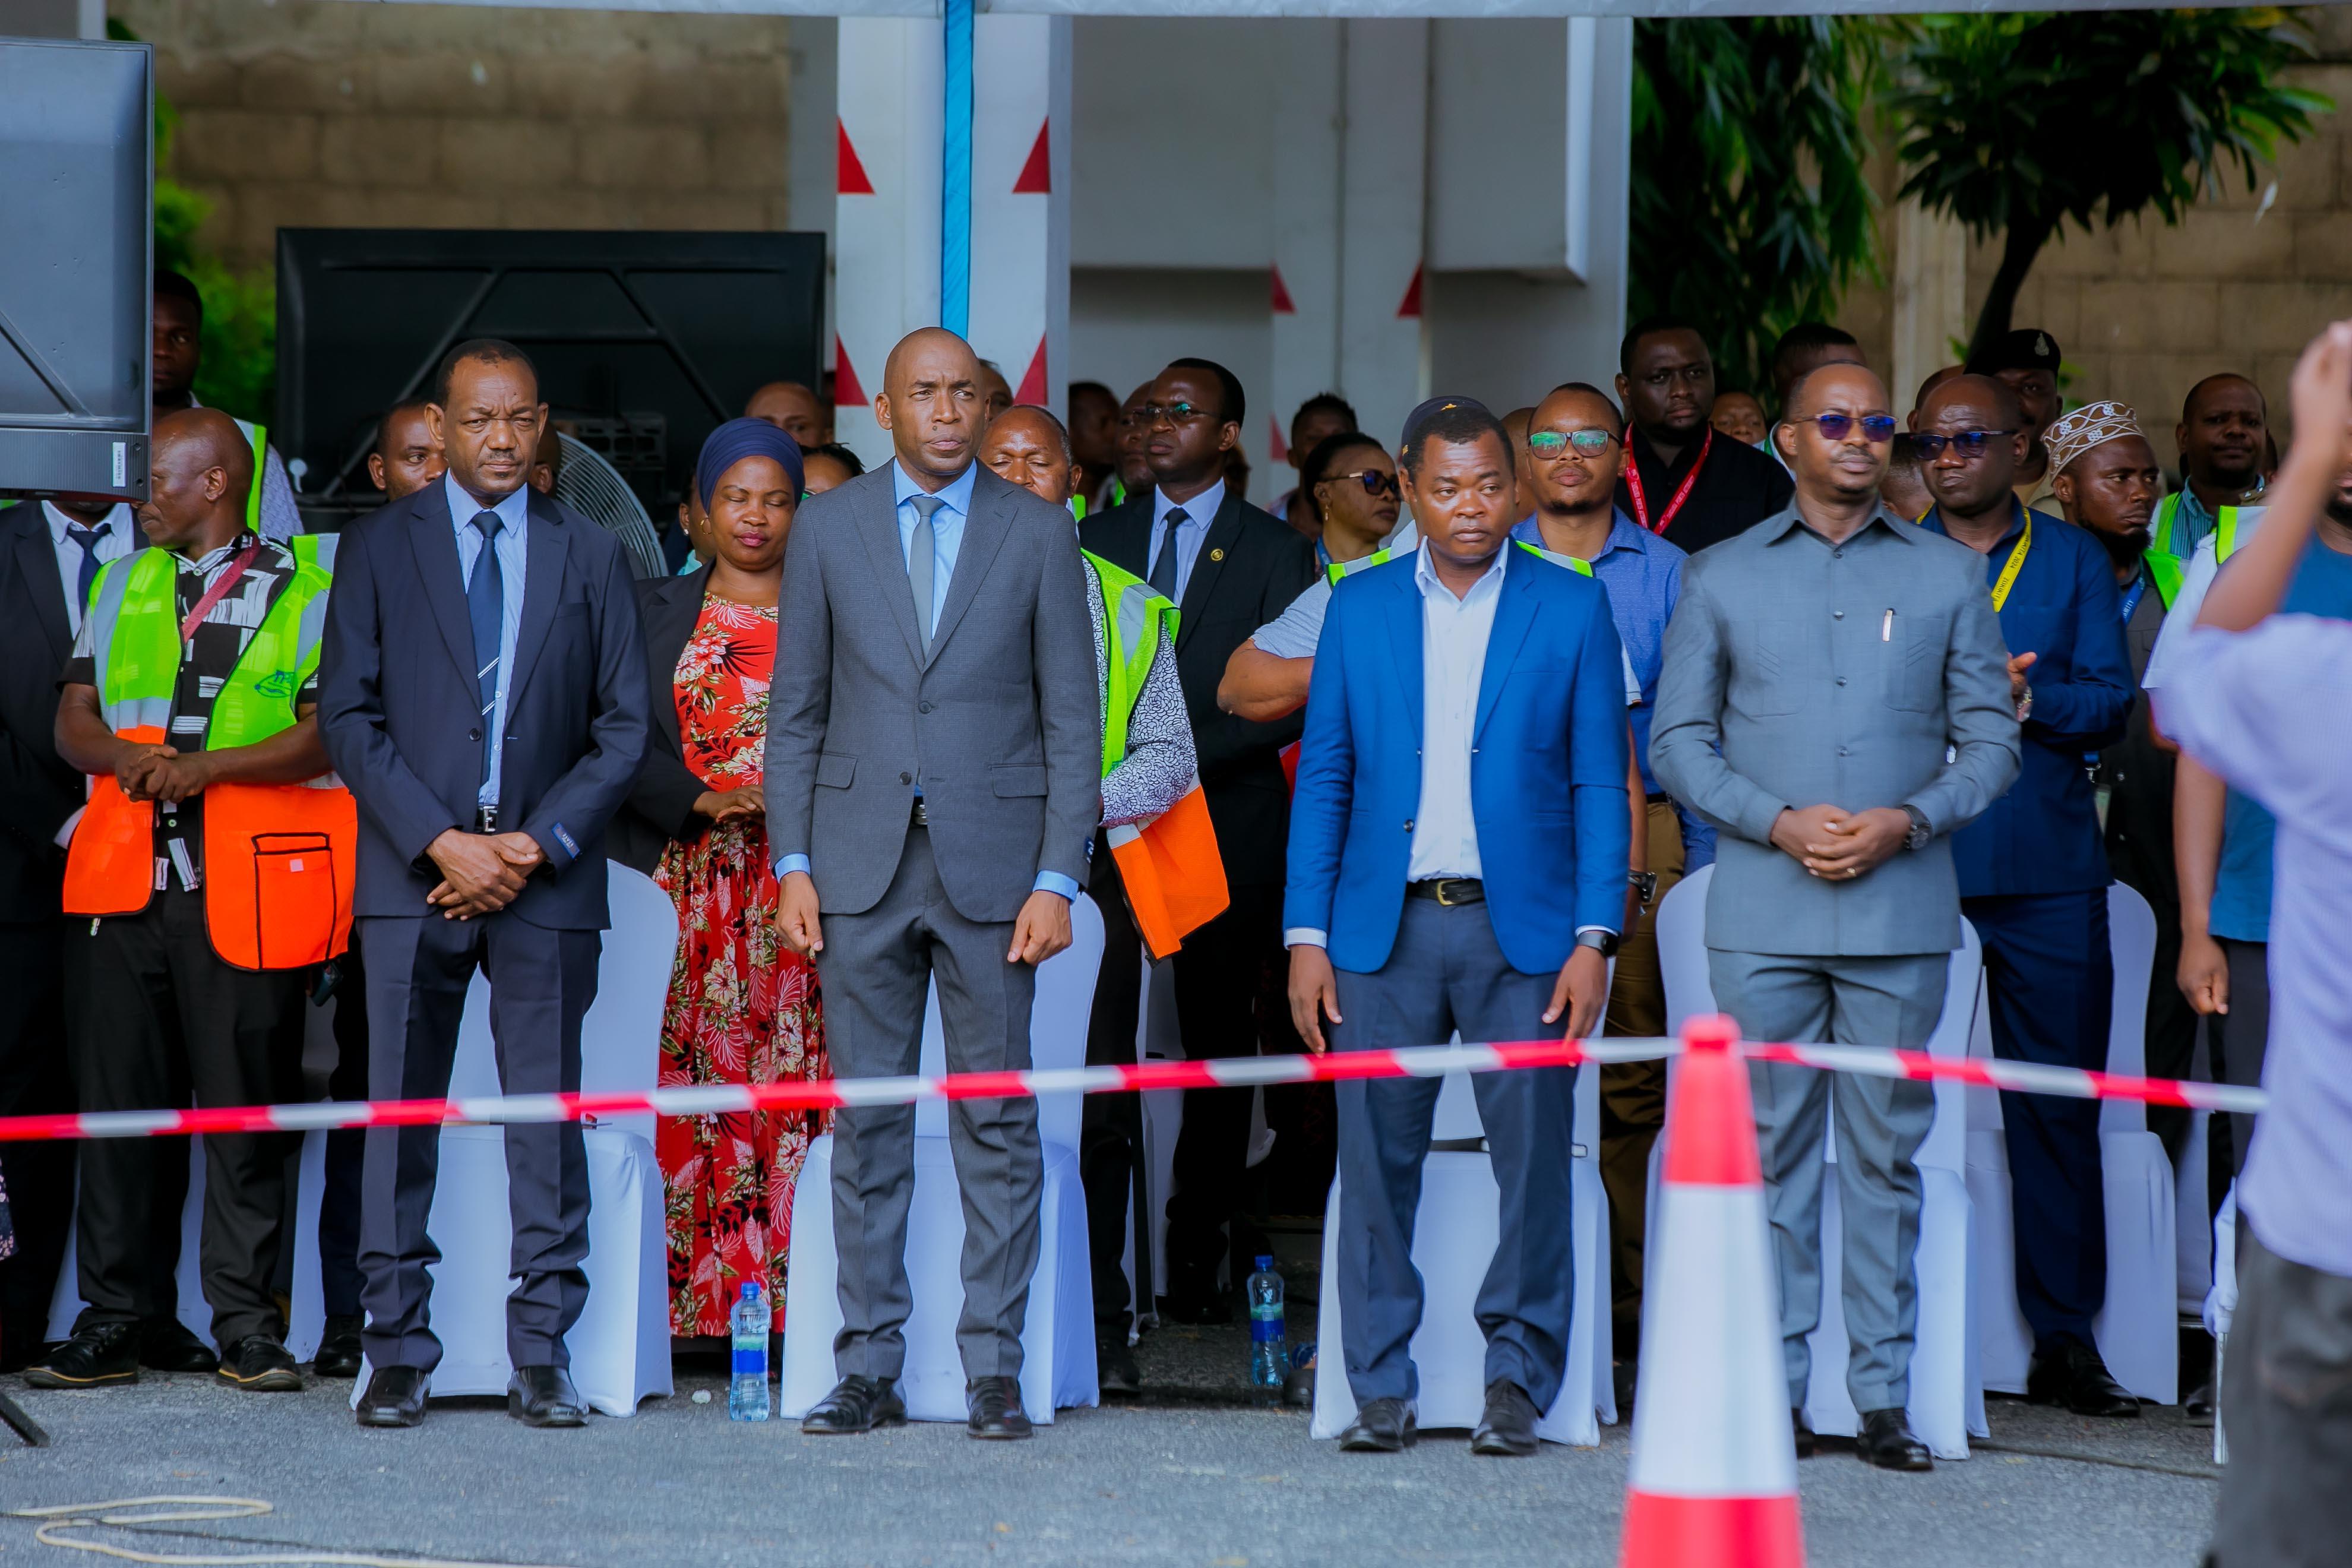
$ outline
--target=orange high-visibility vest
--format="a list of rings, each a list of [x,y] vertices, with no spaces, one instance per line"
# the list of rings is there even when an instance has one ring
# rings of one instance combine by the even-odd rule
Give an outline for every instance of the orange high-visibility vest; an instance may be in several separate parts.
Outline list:
[[[216,952],[234,966],[256,970],[301,967],[324,962],[348,947],[357,849],[356,804],[331,775],[302,784],[215,784],[204,793],[205,892],[208,931]],[[104,568],[89,609],[101,710],[110,728],[123,740],[150,744],[164,742],[183,650],[179,634],[175,558],[151,548]],[[207,750],[255,744],[295,724],[294,699],[315,667],[331,577],[315,545],[296,541],[297,574],[255,635],[217,697],[205,738]],[[63,908],[69,914],[104,917],[144,910],[157,884],[152,802],[131,802],[109,774],[99,778],[68,848]]]
[[[1197,773],[1184,795],[1168,810],[1148,820],[1105,830],[1139,932],[1155,960],[1180,949],[1182,937],[1223,911],[1231,900],[1216,837]],[[1144,581],[1090,552],[1083,552],[1100,586],[1105,608],[1102,656],[1107,674],[1102,771],[1105,777],[1126,757],[1129,723],[1163,637],[1172,644],[1178,621],[1178,608]]]

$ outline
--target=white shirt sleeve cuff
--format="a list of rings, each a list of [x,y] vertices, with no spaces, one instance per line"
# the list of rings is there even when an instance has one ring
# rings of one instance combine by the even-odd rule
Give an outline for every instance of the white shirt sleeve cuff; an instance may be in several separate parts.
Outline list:
[[[1324,948],[1328,946],[1326,931],[1315,928],[1287,928],[1284,933],[1285,948],[1303,946]]]
[[[1589,924],[1577,927],[1576,934],[1580,936],[1587,932],[1596,931],[1610,935],[1619,935],[1615,928],[1596,924]]]
[[[1077,883],[1066,875],[1049,871],[1039,871],[1034,881],[1033,890],[1056,893],[1074,904],[1079,890]]]
[[[775,866],[775,873],[779,880],[791,872],[796,871],[807,874],[811,869],[810,857],[805,854],[793,854],[780,858]]]

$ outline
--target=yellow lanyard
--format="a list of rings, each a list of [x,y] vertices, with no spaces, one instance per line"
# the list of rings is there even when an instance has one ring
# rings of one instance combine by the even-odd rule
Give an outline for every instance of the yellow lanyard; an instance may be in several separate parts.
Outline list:
[[[2022,566],[2031,544],[2031,514],[2029,510],[2021,536],[2010,554],[1997,581],[1991,588],[1991,600],[1997,614],[2002,609]]]

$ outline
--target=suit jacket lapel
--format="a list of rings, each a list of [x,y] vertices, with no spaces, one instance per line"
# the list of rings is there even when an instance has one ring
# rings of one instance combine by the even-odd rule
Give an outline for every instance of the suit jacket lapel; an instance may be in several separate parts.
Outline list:
[[[976,596],[979,583],[983,579],[1010,531],[1009,511],[1003,496],[992,493],[984,480],[994,476],[982,474],[975,480],[970,514],[965,521],[956,563],[932,642],[932,655],[935,658]]]
[[[854,512],[855,524],[866,547],[880,598],[887,603],[905,639],[911,661],[919,668],[923,659],[905,552],[899,541],[891,466],[887,464],[857,482],[866,486]]]
[[[1536,618],[1536,599],[1532,573],[1516,569],[1517,562],[1507,559],[1482,672],[1473,740],[1478,740],[1510,675],[1512,665]],[[1506,552],[1517,548],[1507,542]]]
[[[1201,615],[1221,575],[1223,563],[1241,537],[1241,502],[1229,484],[1221,506],[1205,534],[1189,576],[1181,604],[1177,646],[1181,652],[1200,623]]]
[[[464,676],[468,692],[476,689],[477,670],[462,563],[457,552],[444,485],[433,482],[416,494],[407,530],[427,603],[453,660]]]
[[[42,630],[52,647],[55,665],[61,667],[71,652],[73,639],[58,565],[58,559],[46,517],[38,501],[26,501],[15,510],[33,514],[17,524],[15,552]]]
[[[1392,662],[1408,713],[1409,730],[1418,746],[1424,731],[1424,660],[1423,608],[1417,577],[1412,573],[1394,574],[1387,605],[1389,629],[1394,658]]]
[[[550,632],[559,599],[568,546],[568,527],[552,503],[533,491],[528,505],[528,554],[523,604],[516,647],[516,666],[508,681],[509,712],[513,711],[514,699],[523,691]]]

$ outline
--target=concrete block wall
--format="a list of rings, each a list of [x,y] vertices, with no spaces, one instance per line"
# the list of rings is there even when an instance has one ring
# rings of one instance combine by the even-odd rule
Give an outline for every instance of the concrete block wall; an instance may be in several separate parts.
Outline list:
[[[788,103],[794,68],[790,23],[783,17],[412,5],[355,5],[343,0],[112,0],[109,11],[157,48],[159,88],[182,117],[169,173],[215,204],[200,240],[236,266],[269,265],[278,226],[766,229],[788,228]]]

